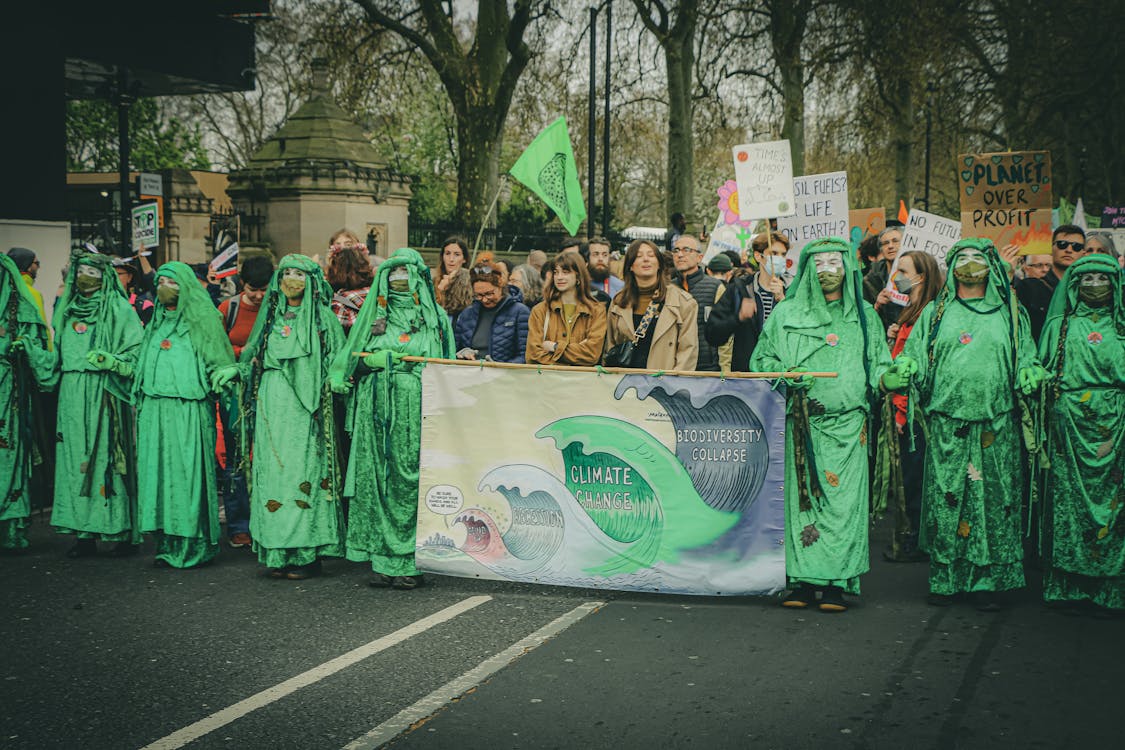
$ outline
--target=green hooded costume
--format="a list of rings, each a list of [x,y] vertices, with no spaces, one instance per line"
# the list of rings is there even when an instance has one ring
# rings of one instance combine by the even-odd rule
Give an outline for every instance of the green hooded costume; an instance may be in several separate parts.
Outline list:
[[[1047,392],[1049,470],[1042,528],[1043,556],[1045,562],[1044,597],[1047,601],[1087,600],[1106,608],[1125,609],[1125,483],[1125,313],[1123,309],[1121,269],[1111,256],[1093,255],[1076,260],[1067,270],[1052,299],[1040,342],[1040,356],[1050,373]],[[1079,298],[1079,282],[1085,273],[1103,273],[1109,277],[1110,296],[1104,306],[1092,306]]]
[[[868,419],[881,376],[892,364],[878,316],[862,295],[862,277],[849,243],[836,237],[812,242],[800,254],[796,274],[784,301],[770,314],[750,362],[751,371],[836,371],[839,377],[816,379],[806,393],[791,388],[788,397],[786,432],[785,499],[786,509],[786,571],[790,584],[839,587],[852,594],[860,593],[860,576],[869,569],[868,536],[869,483],[868,460]],[[828,302],[818,280],[814,255],[831,252],[842,253],[844,268],[841,300]]]
[[[302,255],[292,254],[283,258],[269,285],[253,329],[239,359],[245,385],[243,393],[243,424],[247,430],[243,452],[250,467],[251,512],[250,531],[259,561],[273,570],[313,564],[320,556],[344,557],[344,524],[332,393],[327,382],[328,367],[344,346],[344,332],[330,305],[333,293],[317,263]],[[305,288],[299,304],[291,307],[280,286],[285,269],[298,269],[306,274]]]
[[[454,353],[453,333],[446,313],[436,302],[430,271],[416,250],[401,248],[380,265],[367,300],[349,334],[347,344],[334,361],[331,374],[334,390],[343,391],[353,372],[355,384],[351,394],[346,424],[353,439],[343,495],[351,499],[347,539],[347,559],[371,563],[374,572],[390,577],[418,576],[414,558],[417,516],[421,414],[421,364],[401,361],[402,356],[452,358]],[[388,277],[399,267],[408,270],[408,288],[404,291],[392,291]],[[372,352],[361,361],[352,352]]]
[[[217,381],[237,373],[233,351],[212,300],[188,265],[174,261],[163,264],[156,273],[156,281],[165,276],[180,285],[174,310],[158,302],[152,320],[145,329],[137,364],[134,387],[138,410],[138,490],[142,532],[156,532],[156,563],[184,569],[206,563],[218,553],[219,528],[216,477],[216,403],[212,393]]]
[[[1024,471],[1017,381],[1022,372],[1039,367],[1027,316],[1010,288],[1008,268],[989,239],[963,239],[953,246],[946,257],[949,271],[942,291],[923,310],[906,344],[905,353],[917,362],[916,396],[910,399],[924,412],[927,439],[919,546],[930,555],[929,585],[931,593],[945,596],[966,592],[993,592],[1023,587],[1021,505]],[[954,269],[960,255],[970,249],[983,253],[988,269],[983,299],[959,299]]]
[[[33,390],[50,390],[57,380],[56,353],[48,347],[47,327],[14,262],[6,255],[0,255],[0,356],[0,406],[4,409],[0,419],[0,549],[23,549],[27,547],[26,529],[30,515],[29,481],[33,467],[41,462],[33,435]]]
[[[139,543],[141,539],[136,506],[134,424],[132,404],[133,370],[143,333],[141,322],[128,300],[108,255],[87,253],[72,257],[63,292],[54,310],[53,323],[61,373],[57,425],[58,440],[55,470],[55,494],[51,523],[60,533],[75,534],[81,539]],[[101,272],[101,286],[88,296],[79,292],[78,266],[88,266]]]

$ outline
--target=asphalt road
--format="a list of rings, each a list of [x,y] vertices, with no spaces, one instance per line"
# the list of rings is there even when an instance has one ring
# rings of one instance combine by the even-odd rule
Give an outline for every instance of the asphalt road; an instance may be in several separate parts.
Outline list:
[[[330,561],[322,578],[296,583],[265,578],[249,552],[224,549],[215,564],[192,572],[151,568],[151,548],[135,559],[66,560],[68,542],[36,523],[33,553],[0,559],[0,748],[272,748],[475,748],[902,748],[1057,748],[1119,745],[1125,621],[1070,616],[1047,610],[1038,602],[1038,576],[998,614],[982,614],[964,605],[938,610],[924,605],[926,566],[872,562],[861,599],[844,615],[785,610],[770,598],[663,597],[428,576],[431,586],[412,592],[370,589],[362,565]],[[881,550],[884,531],[879,528],[871,547]]]

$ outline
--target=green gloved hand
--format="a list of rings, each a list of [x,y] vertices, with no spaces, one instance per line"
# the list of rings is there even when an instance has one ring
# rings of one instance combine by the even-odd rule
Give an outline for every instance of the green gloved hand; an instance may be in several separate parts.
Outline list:
[[[392,363],[396,363],[401,361],[405,355],[391,350],[380,349],[368,353],[367,356],[361,358],[361,362],[370,370],[375,371],[383,369],[388,366],[388,360]]]
[[[1021,368],[1018,373],[1018,386],[1021,392],[1025,395],[1029,395],[1038,389],[1042,383],[1048,379],[1049,373],[1046,369],[1038,365]]]
[[[211,375],[211,381],[212,391],[217,394],[230,385],[239,376],[239,370],[237,365],[229,365],[214,370]]]
[[[783,377],[781,379],[790,390],[806,390],[811,388],[815,379],[809,376],[798,376],[797,378]],[[793,367],[788,370],[790,372],[807,372],[808,368],[802,367]]]
[[[918,373],[919,369],[918,363],[912,358],[906,355],[900,355],[894,361],[894,368],[898,371],[900,375],[908,380],[913,376]]]
[[[341,394],[345,394],[349,393],[353,386],[353,383],[349,380],[329,376],[329,387],[334,393]]]
[[[884,391],[901,391],[908,387],[910,380],[910,376],[904,375],[897,365],[888,369],[881,378],[880,385]]]
[[[26,348],[26,344],[24,339],[17,337],[11,341],[9,348],[12,352],[24,351]]]
[[[131,364],[121,360],[111,353],[101,350],[92,350],[87,353],[86,359],[92,366],[100,370],[105,371],[112,372],[127,378],[132,376],[133,372],[133,368]]]

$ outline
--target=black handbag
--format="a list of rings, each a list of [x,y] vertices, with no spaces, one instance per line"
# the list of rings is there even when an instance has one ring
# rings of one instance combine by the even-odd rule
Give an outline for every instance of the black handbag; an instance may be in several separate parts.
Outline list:
[[[652,320],[658,315],[660,303],[650,303],[632,339],[620,343],[612,347],[604,353],[603,358],[604,365],[608,367],[625,368],[631,367],[631,363],[637,342],[645,336]]]

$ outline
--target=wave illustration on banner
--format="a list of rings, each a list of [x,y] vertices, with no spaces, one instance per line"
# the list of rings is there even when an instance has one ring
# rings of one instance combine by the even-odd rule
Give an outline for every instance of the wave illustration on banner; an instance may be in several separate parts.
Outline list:
[[[468,482],[452,482],[447,470],[427,469],[425,423],[419,509],[418,566],[431,572],[573,586],[686,593],[756,593],[777,590],[783,583],[780,442],[768,439],[764,422],[784,420],[784,404],[762,384],[712,378],[627,376],[604,384],[615,387],[605,395],[622,408],[645,409],[648,418],[632,420],[584,412],[552,419],[529,435],[538,460],[490,465],[473,485],[477,497],[462,497],[460,488]],[[765,396],[771,412],[766,420],[757,413],[753,391]],[[473,390],[475,413],[485,412],[481,389]],[[777,483],[777,491],[763,492],[768,476]],[[508,421],[533,422],[508,412]],[[663,411],[654,413],[644,402],[659,404]],[[444,402],[441,418],[453,416]],[[670,421],[675,440],[666,443]],[[585,374],[550,373],[572,378]],[[470,467],[456,466],[460,477]],[[516,370],[513,384],[525,373]],[[427,481],[432,474],[444,484]]]

